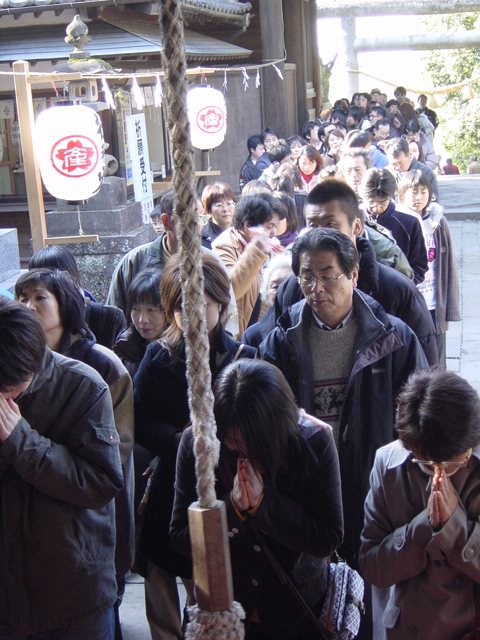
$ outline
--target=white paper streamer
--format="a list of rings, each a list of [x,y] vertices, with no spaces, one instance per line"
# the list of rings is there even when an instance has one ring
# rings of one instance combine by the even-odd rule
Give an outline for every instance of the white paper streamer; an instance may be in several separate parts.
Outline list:
[[[137,110],[143,110],[145,104],[145,100],[144,95],[137,81],[136,77],[134,77],[132,82],[131,93]]]
[[[111,91],[105,78],[102,78],[102,87],[104,94],[105,100],[110,109],[115,110],[115,102]]]
[[[277,73],[280,78],[280,79],[284,80],[284,78],[281,71],[280,70],[275,64],[272,64],[273,67]]]
[[[156,83],[154,89],[154,103],[155,107],[160,108],[162,105],[162,103],[164,95],[160,77],[158,74],[156,77]]]
[[[224,73],[223,87],[224,93],[227,93],[228,89],[227,72],[225,68]]]
[[[249,82],[249,76],[247,72],[245,67],[242,67],[242,71],[243,81],[244,91],[246,91],[249,85],[248,80]]]
[[[255,82],[255,87],[258,88],[260,87],[260,74],[259,67],[257,67]]]

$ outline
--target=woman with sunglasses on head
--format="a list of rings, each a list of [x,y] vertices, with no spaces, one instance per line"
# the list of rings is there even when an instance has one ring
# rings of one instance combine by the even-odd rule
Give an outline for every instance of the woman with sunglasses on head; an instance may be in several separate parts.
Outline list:
[[[480,575],[479,547],[480,543],[480,401],[477,393],[466,381],[453,372],[430,369],[412,375],[399,396],[396,426],[398,440],[378,450],[371,476],[371,488],[365,504],[365,521],[360,552],[360,565],[363,577],[373,585],[374,639],[402,640],[416,638],[424,640],[473,640],[478,637],[479,610],[477,592]]]
[[[267,558],[268,549],[294,582],[312,609],[317,612],[326,591],[328,558],[341,542],[343,529],[341,494],[338,459],[330,427],[298,411],[291,389],[281,371],[271,364],[257,360],[241,360],[231,364],[220,373],[214,387],[214,411],[221,448],[216,475],[216,493],[226,504],[234,595],[246,611],[246,640],[317,640],[319,634],[289,589],[280,579]],[[178,454],[174,508],[170,530],[174,546],[188,557],[191,553],[188,519],[188,506],[197,499],[192,430],[188,429],[183,435]]]

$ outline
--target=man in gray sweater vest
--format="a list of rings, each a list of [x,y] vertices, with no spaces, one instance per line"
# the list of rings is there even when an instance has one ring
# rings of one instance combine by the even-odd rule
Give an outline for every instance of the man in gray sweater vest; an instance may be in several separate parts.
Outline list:
[[[279,319],[276,327],[265,339],[260,347],[261,356],[281,369],[293,390],[299,406],[332,425],[339,454],[345,527],[345,534],[342,553],[350,563],[357,566],[361,531],[363,527],[363,506],[369,487],[369,477],[376,449],[394,440],[395,396],[412,372],[429,366],[416,336],[404,322],[388,313],[372,298],[356,289],[358,274],[358,253],[350,237],[334,229],[316,228],[297,238],[292,250],[292,265],[305,299],[288,308]]]

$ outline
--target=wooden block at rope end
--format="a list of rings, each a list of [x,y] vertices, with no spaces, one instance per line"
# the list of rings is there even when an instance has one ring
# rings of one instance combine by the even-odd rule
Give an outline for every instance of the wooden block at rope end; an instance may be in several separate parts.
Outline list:
[[[222,611],[228,609],[233,601],[233,590],[225,503],[217,500],[214,507],[206,509],[200,507],[198,502],[192,503],[188,510],[189,527],[192,551],[194,579],[197,601],[200,608],[206,611]]]

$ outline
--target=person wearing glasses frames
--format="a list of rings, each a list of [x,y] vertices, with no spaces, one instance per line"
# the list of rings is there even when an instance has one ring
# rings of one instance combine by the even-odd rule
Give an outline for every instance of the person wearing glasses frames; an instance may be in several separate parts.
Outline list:
[[[231,226],[236,203],[237,199],[232,188],[228,183],[222,182],[216,182],[206,186],[203,190],[201,199],[202,205],[206,219],[205,224],[202,230],[202,244],[211,250],[211,244],[223,231]]]
[[[345,537],[342,552],[353,565],[358,564],[358,552],[363,521],[363,505],[369,486],[369,475],[376,448],[393,440],[394,398],[414,369],[427,367],[427,361],[416,336],[404,322],[387,314],[377,302],[356,288],[358,276],[358,253],[350,237],[333,228],[317,228],[310,230],[296,240],[292,250],[292,267],[305,298],[288,308],[278,320],[276,328],[270,332],[260,346],[261,357],[280,368],[290,384],[298,405],[309,413],[331,425],[338,449],[344,496]]]
[[[356,288],[371,296],[389,313],[401,319],[412,329],[419,340],[429,364],[434,366],[438,361],[437,344],[434,324],[424,298],[412,280],[404,277],[394,269],[380,262],[375,252],[370,226],[365,229],[365,216],[352,189],[343,181],[332,178],[324,181],[312,189],[308,195],[305,208],[307,228],[334,228],[348,236],[355,245],[359,256],[359,275]],[[265,335],[274,328],[277,319],[290,306],[303,299],[304,295],[296,277],[292,276],[279,286],[272,309],[262,320],[262,330],[268,329]],[[258,345],[246,339],[247,344]]]
[[[371,488],[365,504],[365,524],[360,552],[360,565],[364,578],[373,585],[374,620],[377,628],[374,637],[388,639],[421,638],[425,640],[468,640],[478,638],[480,617],[478,607],[477,588],[480,581],[480,523],[480,401],[477,393],[468,382],[453,372],[433,369],[416,373],[410,378],[399,397],[396,427],[399,439],[377,451],[371,478]]]

